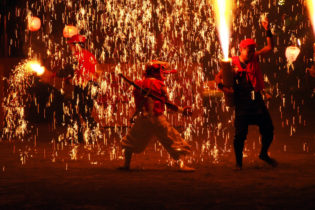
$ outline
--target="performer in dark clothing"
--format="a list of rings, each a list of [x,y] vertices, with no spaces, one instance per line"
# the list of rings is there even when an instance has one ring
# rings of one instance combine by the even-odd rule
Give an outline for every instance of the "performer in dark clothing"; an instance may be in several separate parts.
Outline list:
[[[84,140],[82,127],[81,122],[87,123],[88,128],[92,129],[96,126],[96,122],[92,116],[93,104],[97,94],[93,90],[96,84],[97,75],[96,70],[96,65],[97,63],[94,55],[84,48],[84,44],[86,39],[83,35],[75,35],[67,42],[70,44],[72,53],[74,57],[77,62],[78,67],[74,71],[74,75],[72,79],[72,83],[74,86],[74,90],[72,102],[72,108],[74,121],[78,123],[78,140],[81,144]]]
[[[267,45],[259,51],[255,51],[256,44],[254,40],[248,39],[241,41],[240,46],[240,56],[234,56],[232,59],[232,67],[234,70],[234,84],[232,89],[225,87],[222,83],[222,69],[216,76],[216,83],[218,84],[218,88],[228,93],[233,92],[235,107],[235,127],[234,148],[236,159],[236,168],[241,170],[242,166],[243,150],[248,131],[248,125],[258,125],[262,138],[262,146],[259,158],[264,161],[273,166],[277,166],[277,162],[268,156],[268,150],[273,139],[273,130],[274,130],[271,118],[263,100],[261,93],[264,88],[263,76],[260,69],[258,61],[258,56],[267,54],[268,52],[272,51],[273,47],[272,34],[269,28],[269,23],[266,19],[262,24],[266,31],[267,35]]]

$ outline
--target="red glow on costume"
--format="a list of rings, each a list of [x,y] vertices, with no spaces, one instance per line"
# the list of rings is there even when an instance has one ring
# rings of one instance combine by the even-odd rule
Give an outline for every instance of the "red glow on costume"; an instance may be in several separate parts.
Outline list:
[[[261,70],[259,66],[258,59],[259,58],[255,55],[251,61],[249,61],[245,69],[243,69],[240,63],[239,57],[237,56],[232,57],[232,64],[235,68],[236,66],[236,71],[245,71],[248,79],[251,83],[253,87],[256,92],[263,90],[265,86],[264,85],[263,74],[262,76]]]
[[[94,80],[97,78],[93,78],[94,73],[95,75],[96,66],[97,62],[93,54],[88,51],[89,50],[82,49],[82,50],[75,53],[75,56],[78,61],[79,68],[75,71],[75,73],[78,77],[78,79],[82,79],[84,81]]]
[[[151,93],[163,98],[165,95],[162,90],[165,86],[164,82],[160,80],[152,78],[144,78],[146,79],[136,81],[136,84],[142,88],[147,90],[151,89]],[[149,110],[149,105],[144,97],[143,92],[142,94],[139,90],[135,89],[133,93],[134,93],[135,101],[137,107],[142,106],[140,105],[144,102],[142,101],[145,100],[143,105],[145,106],[146,110]],[[165,110],[165,103],[162,102],[158,100],[156,100],[152,98],[152,99],[154,102],[154,104],[153,111],[156,116],[161,115],[162,115]]]

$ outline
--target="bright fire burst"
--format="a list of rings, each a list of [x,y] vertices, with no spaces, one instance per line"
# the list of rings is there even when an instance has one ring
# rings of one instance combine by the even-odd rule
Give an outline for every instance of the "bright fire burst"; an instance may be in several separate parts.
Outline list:
[[[309,16],[311,20],[313,26],[313,30],[315,34],[315,0],[308,0],[306,1],[309,13]]]
[[[31,60],[32,61],[30,61],[27,63],[27,67],[30,71],[34,72],[39,76],[43,74],[45,70],[43,66],[41,66],[41,64],[39,62]]]
[[[215,14],[216,24],[222,49],[224,58],[224,60],[228,60],[229,56],[229,45],[230,33],[232,18],[233,1],[229,0],[214,0],[215,10]]]

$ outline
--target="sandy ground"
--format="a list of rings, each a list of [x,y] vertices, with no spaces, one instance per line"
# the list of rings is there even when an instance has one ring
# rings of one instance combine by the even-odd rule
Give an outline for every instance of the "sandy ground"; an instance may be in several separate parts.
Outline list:
[[[218,162],[208,160],[196,162],[192,161],[191,165],[197,168],[196,172],[190,173],[179,172],[169,164],[166,157],[155,151],[152,143],[146,152],[135,156],[132,165],[133,170],[129,172],[121,171],[115,169],[123,163],[120,156],[113,157],[110,155],[111,151],[95,152],[103,147],[97,149],[81,146],[76,147],[77,160],[71,160],[71,146],[65,146],[57,148],[49,139],[40,136],[35,146],[33,141],[17,142],[3,140],[0,144],[0,209],[137,209],[141,208],[154,209],[246,209],[315,209],[315,152],[310,149],[306,151],[289,149],[296,146],[287,142],[287,151],[282,150],[283,145],[279,139],[271,149],[271,155],[277,159],[280,163],[277,168],[273,168],[260,161],[257,157],[257,150],[247,151],[247,156],[244,160],[244,169],[240,171],[234,171],[234,158],[232,152],[228,152],[220,157]]]

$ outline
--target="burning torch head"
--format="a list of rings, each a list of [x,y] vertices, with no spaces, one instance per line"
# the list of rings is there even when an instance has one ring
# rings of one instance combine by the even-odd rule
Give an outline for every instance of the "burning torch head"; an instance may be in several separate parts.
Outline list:
[[[146,70],[144,76],[147,77],[152,77],[162,81],[165,80],[165,74],[177,73],[176,72],[178,71],[174,69],[170,70],[169,69],[170,66],[169,63],[160,61],[153,60],[146,65]]]
[[[40,76],[44,74],[45,70],[46,69],[42,66],[41,65],[38,61],[32,60],[30,61],[28,61],[26,66],[29,71],[33,73],[36,73],[37,76]]]
[[[245,61],[249,61],[253,58],[255,53],[256,43],[253,39],[244,39],[246,40],[242,40],[239,46],[240,50],[240,55],[243,59]]]

